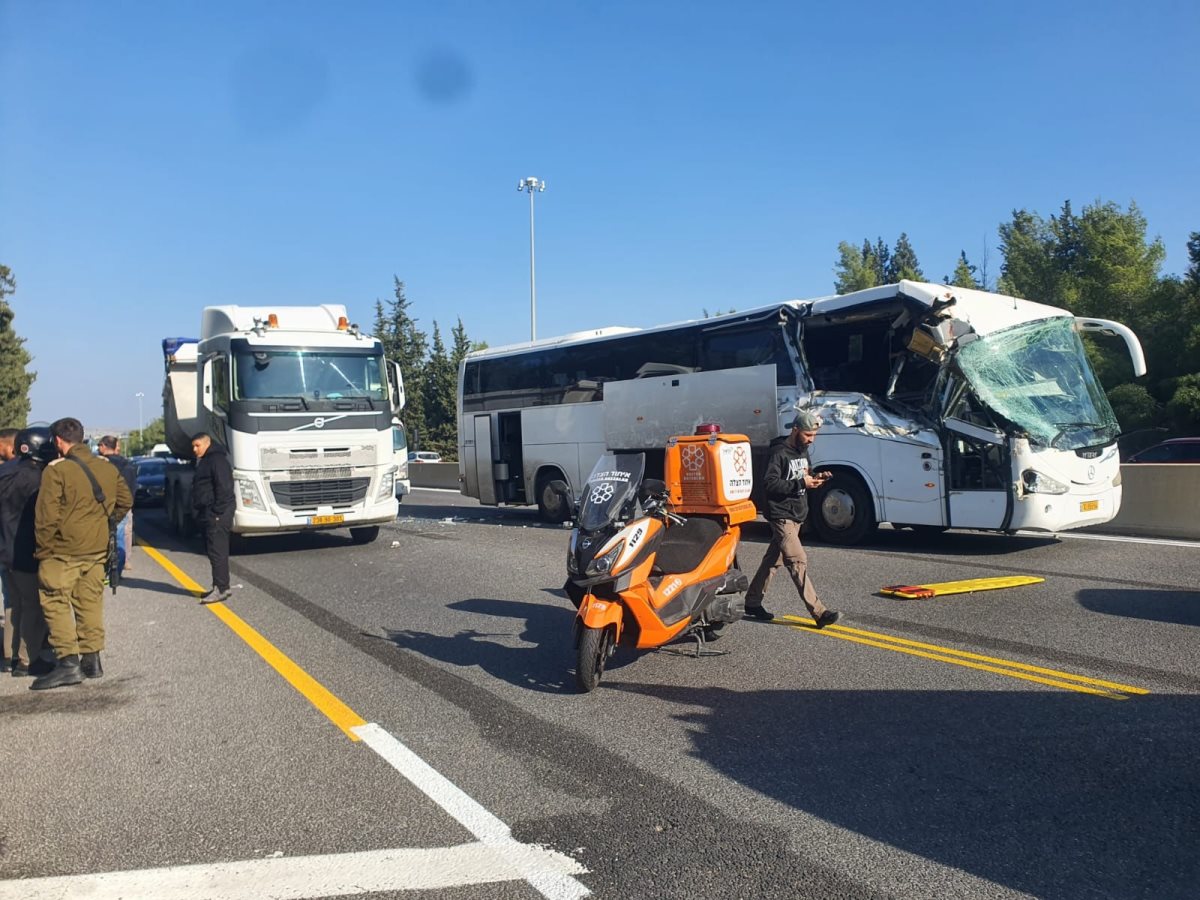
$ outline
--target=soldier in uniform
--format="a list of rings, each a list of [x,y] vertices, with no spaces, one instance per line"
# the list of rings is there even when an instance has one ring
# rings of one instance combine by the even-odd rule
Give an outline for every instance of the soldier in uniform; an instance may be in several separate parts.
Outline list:
[[[35,517],[40,600],[58,663],[53,671],[34,680],[31,689],[42,690],[80,683],[84,677],[94,678],[103,675],[99,653],[104,649],[103,584],[111,521],[123,518],[132,507],[132,496],[118,469],[95,456],[84,441],[83,427],[76,418],[61,418],[51,425],[51,434],[62,459],[55,461],[43,473]],[[92,479],[102,495],[102,502],[98,501]]]

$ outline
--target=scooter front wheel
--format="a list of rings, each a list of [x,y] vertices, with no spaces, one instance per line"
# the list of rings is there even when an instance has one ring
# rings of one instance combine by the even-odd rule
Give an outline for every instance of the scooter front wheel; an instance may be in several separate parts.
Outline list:
[[[576,681],[581,691],[590,692],[596,688],[601,678],[607,661],[613,652],[612,629],[608,627],[600,628],[583,627],[580,634],[577,654]]]

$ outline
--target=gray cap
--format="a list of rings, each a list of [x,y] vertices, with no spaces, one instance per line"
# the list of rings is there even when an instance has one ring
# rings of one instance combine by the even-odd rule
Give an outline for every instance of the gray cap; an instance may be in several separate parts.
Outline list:
[[[798,428],[803,431],[816,431],[821,427],[822,421],[815,413],[809,410],[802,409],[797,411],[789,426],[791,428]]]

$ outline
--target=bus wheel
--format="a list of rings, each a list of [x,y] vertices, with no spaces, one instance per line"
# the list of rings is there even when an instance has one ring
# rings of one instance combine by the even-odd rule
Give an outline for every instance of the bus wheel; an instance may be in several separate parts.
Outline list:
[[[536,496],[540,516],[544,521],[556,524],[565,521],[569,514],[568,504],[565,496],[555,488],[566,484],[548,475],[543,475],[537,480]]]
[[[810,494],[810,516],[813,527],[820,539],[828,543],[843,545],[857,544],[866,538],[874,529],[876,525],[872,500],[869,492],[858,476],[845,472],[835,472],[827,483]]]

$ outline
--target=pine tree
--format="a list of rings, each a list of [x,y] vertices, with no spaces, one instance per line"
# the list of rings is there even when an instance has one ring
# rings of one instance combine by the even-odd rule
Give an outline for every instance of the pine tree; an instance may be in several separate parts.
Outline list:
[[[887,262],[885,283],[895,283],[903,280],[924,281],[925,279],[918,262],[917,257],[909,241],[906,233],[902,232],[896,242],[895,248]]]
[[[472,351],[472,344],[468,337],[460,316],[456,325],[452,330],[453,345],[450,358],[456,377],[463,359]]]
[[[0,427],[22,428],[26,426],[30,407],[29,390],[37,374],[26,370],[32,358],[24,346],[26,340],[18,335],[11,326],[16,315],[6,298],[16,291],[16,282],[9,267],[0,264]]]
[[[869,243],[865,240],[861,251],[844,240],[838,244],[839,260],[835,267],[836,278],[834,288],[837,294],[845,294],[879,285],[874,262],[875,258]]]
[[[410,446],[418,450],[425,437],[426,426],[424,414],[423,384],[428,344],[426,334],[417,327],[417,321],[409,311],[410,301],[406,298],[404,282],[394,276],[393,298],[385,305],[377,300],[375,307],[375,335],[381,342],[386,356],[399,364],[405,391],[405,408],[401,414],[409,435]]]
[[[976,279],[976,267],[969,263],[964,250],[960,252],[960,258],[952,275],[945,278],[943,283],[958,287],[972,289],[978,289],[980,286]]]
[[[869,261],[875,274],[875,285],[882,285],[889,282],[889,274],[892,263],[892,256],[887,244],[883,242],[881,237],[877,237],[874,248],[868,255],[865,251],[864,261]],[[868,245],[864,240],[864,252]]]
[[[433,326],[432,350],[425,368],[423,379],[423,400],[425,424],[427,436],[424,447],[440,453],[444,459],[456,459],[457,446],[456,397],[456,373],[441,336],[439,327],[435,319]]]

